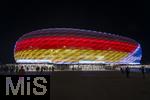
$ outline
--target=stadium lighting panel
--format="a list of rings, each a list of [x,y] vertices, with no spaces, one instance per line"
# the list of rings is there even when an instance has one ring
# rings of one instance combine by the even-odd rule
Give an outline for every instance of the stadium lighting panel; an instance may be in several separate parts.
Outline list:
[[[65,64],[76,64],[89,63],[116,64],[140,64],[141,59],[142,55],[142,52],[140,44],[134,40],[127,37],[125,37],[108,33],[103,32],[99,32],[87,30],[78,29],[66,28],[52,28],[48,29],[43,29],[35,31],[30,32],[20,37],[16,43],[14,50],[14,57],[17,63],[44,63]]]

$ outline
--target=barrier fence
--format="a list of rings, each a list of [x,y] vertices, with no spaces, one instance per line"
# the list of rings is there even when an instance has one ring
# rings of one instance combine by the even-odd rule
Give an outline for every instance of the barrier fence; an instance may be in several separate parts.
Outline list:
[[[120,70],[120,68],[125,69],[127,67],[129,67],[131,71],[135,71],[135,72],[139,70],[140,70],[140,68],[144,67],[145,69],[146,70],[150,72],[150,65],[123,65],[119,64],[114,65],[110,64],[1,64],[0,67],[0,72],[20,72],[18,71],[22,70],[26,72],[31,72],[35,71],[40,72],[58,71],[113,71]]]

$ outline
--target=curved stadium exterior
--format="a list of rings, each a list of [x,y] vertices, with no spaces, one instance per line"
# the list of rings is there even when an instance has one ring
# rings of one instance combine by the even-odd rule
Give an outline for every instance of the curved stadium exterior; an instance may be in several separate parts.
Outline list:
[[[65,64],[76,64],[80,63],[99,64],[140,64],[140,62],[142,55],[140,44],[138,43],[134,40],[126,37],[115,35],[109,33],[99,32],[87,30],[78,29],[66,28],[52,28],[48,29],[43,29],[35,31],[25,34],[21,37],[19,39],[16,43],[14,51],[14,56],[17,63],[44,63]]]

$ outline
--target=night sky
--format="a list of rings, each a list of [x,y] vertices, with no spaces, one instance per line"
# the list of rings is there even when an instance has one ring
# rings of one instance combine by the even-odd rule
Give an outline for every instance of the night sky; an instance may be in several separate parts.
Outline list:
[[[150,3],[148,2],[123,2],[122,0],[114,2],[114,0],[112,0],[112,2],[105,0],[105,2],[72,2],[74,1],[66,2],[55,1],[44,2],[44,0],[34,0],[36,1],[28,0],[30,1],[24,0],[20,0],[20,2],[14,2],[14,0],[10,0],[8,1],[6,0],[5,2],[1,2],[0,5],[0,46],[1,44],[0,53],[0,62],[3,63],[14,63],[13,52],[15,43],[17,39],[25,33],[35,30],[39,29],[48,28],[54,28],[58,27],[65,28],[73,28],[86,29],[105,32],[117,34],[129,37],[137,41],[141,44],[143,52],[142,63],[146,64],[150,63],[150,34],[149,29],[150,23]]]

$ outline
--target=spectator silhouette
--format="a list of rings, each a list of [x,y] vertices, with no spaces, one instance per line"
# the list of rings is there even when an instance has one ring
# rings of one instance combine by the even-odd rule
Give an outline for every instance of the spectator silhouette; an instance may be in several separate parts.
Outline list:
[[[51,71],[51,67],[49,67],[49,71]]]
[[[126,70],[126,77],[129,78],[129,73],[130,73],[128,65],[125,70]]]
[[[18,70],[18,66],[16,66],[16,73],[18,73],[19,69]]]
[[[53,66],[52,68],[52,72],[54,72],[55,68]]]
[[[27,71],[29,71],[29,68],[27,66]]]
[[[38,67],[36,67],[36,71],[39,72],[40,68]]]
[[[76,70],[74,69],[76,68],[72,67],[72,71]]]
[[[121,74],[122,73],[124,73],[124,71],[122,67],[120,67]]]
[[[25,71],[22,65],[20,71],[19,69],[19,74],[22,75],[26,72]]]
[[[41,68],[41,72],[43,72],[44,68],[42,66]]]
[[[145,77],[145,73],[144,66],[142,66],[141,69],[142,75],[144,79]]]

